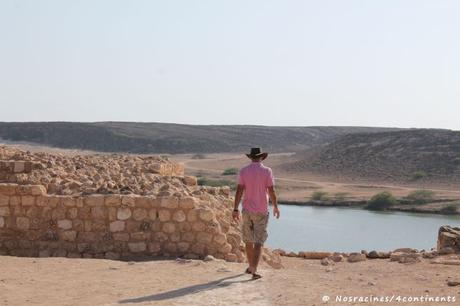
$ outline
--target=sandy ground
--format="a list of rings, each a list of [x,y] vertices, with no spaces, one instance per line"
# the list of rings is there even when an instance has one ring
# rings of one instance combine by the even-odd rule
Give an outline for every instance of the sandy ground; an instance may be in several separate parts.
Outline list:
[[[332,199],[336,193],[346,193],[345,198],[352,200],[367,200],[375,194],[384,191],[388,191],[398,197],[402,197],[407,195],[412,191],[419,189],[428,189],[434,191],[437,198],[460,199],[460,186],[439,186],[424,184],[409,184],[393,185],[382,182],[375,182],[364,180],[355,180],[344,177],[328,177],[306,172],[287,172],[282,169],[280,165],[293,158],[293,153],[279,153],[270,155],[263,163],[272,168],[274,172],[278,191],[280,199],[292,201],[306,201],[310,199],[312,193],[316,191],[322,191],[327,192]],[[222,175],[224,170],[230,168],[240,168],[248,163],[248,158],[241,154],[225,153],[219,154],[205,154],[205,159],[193,159],[194,154],[171,155],[170,158],[185,165],[186,173],[190,175],[201,175],[207,178],[232,180],[236,181],[236,175]]]
[[[0,305],[201,305],[377,305],[373,303],[358,303],[336,302],[336,296],[402,296],[406,297],[421,296],[451,296],[460,302],[460,286],[450,288],[446,282],[460,277],[460,266],[433,265],[426,260],[419,263],[406,265],[386,260],[372,260],[356,263],[338,263],[331,267],[324,267],[316,260],[308,260],[293,258],[283,258],[284,269],[276,270],[266,267],[261,268],[263,279],[252,281],[248,275],[242,273],[247,265],[220,261],[205,262],[196,260],[185,263],[179,263],[173,260],[165,260],[142,262],[126,262],[98,259],[40,258],[24,258],[5,256],[0,256]],[[412,303],[394,302],[378,304],[391,305],[458,305],[458,303]],[[326,295],[331,299],[327,303],[322,300]]]

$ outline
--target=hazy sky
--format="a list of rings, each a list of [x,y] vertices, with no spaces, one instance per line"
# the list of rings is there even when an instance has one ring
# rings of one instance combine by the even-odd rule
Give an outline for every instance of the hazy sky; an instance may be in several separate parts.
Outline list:
[[[174,1],[58,0],[54,1],[38,0],[23,1],[0,0],[0,121],[150,121],[204,124],[325,125],[341,125],[460,128],[460,1],[384,0],[290,1],[282,0]]]

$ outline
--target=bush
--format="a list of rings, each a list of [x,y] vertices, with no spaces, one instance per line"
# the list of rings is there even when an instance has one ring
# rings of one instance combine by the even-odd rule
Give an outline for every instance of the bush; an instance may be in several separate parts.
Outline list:
[[[367,208],[371,210],[384,210],[397,203],[396,199],[391,193],[387,192],[382,192],[375,195],[368,201]]]
[[[238,173],[238,169],[236,168],[228,168],[224,170],[222,174],[223,175],[236,175]]]
[[[423,171],[417,171],[412,174],[412,180],[419,180],[425,177],[426,177],[426,173]]]
[[[192,156],[191,159],[204,159],[207,157],[203,154],[196,154]]]
[[[349,194],[350,193],[344,192],[339,192],[334,194],[334,200],[340,202],[344,201]]]
[[[430,190],[427,190],[424,189],[420,190],[416,190],[408,194],[405,198],[406,199],[416,204],[424,204],[432,201],[433,199],[434,192]]]
[[[203,177],[199,177],[197,180],[198,185],[203,186],[219,187],[228,186],[232,189],[236,189],[236,184],[234,181],[226,180],[222,180],[208,179]]]
[[[317,201],[324,201],[329,200],[328,193],[323,191],[314,191],[311,197],[312,200]]]
[[[447,206],[440,209],[440,213],[444,214],[451,215],[457,214],[457,205],[455,204],[451,204]]]

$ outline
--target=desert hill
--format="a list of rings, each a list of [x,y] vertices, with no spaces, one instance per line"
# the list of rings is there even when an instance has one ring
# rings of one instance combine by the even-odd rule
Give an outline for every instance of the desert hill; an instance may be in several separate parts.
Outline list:
[[[460,132],[448,130],[422,129],[407,130],[375,133],[367,133],[349,134],[342,137],[325,146],[297,154],[297,161],[282,166],[289,171],[311,171],[344,176],[400,181],[460,181]]]
[[[237,152],[247,151],[248,147],[260,146],[271,152],[301,151],[319,145],[326,144],[339,137],[350,133],[375,132],[397,129],[365,127],[286,127],[227,125],[192,125],[161,123],[111,122],[84,123],[68,122],[24,122],[12,123],[0,122],[0,139],[12,141],[21,141],[62,148],[80,149],[107,152],[154,153],[204,153]]]

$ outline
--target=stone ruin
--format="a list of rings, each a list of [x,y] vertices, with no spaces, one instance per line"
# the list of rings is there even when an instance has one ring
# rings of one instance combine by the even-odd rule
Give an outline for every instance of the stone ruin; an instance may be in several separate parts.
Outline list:
[[[239,226],[233,222],[231,216],[233,201],[229,187],[212,187],[198,186],[195,177],[185,176],[183,167],[163,157],[125,155],[84,155],[66,156],[59,154],[33,153],[0,146],[0,255],[43,257],[53,256],[82,258],[102,258],[127,260],[146,259],[158,257],[179,257],[199,259],[208,255],[234,262],[245,262],[244,250]],[[270,265],[280,267],[280,257],[265,248],[262,258]]]

